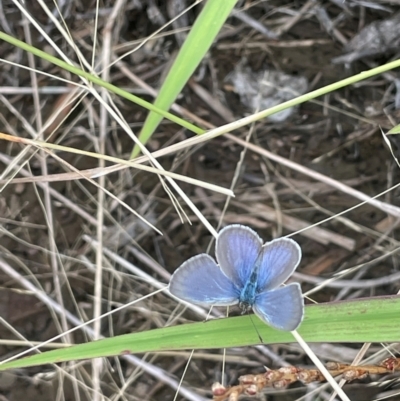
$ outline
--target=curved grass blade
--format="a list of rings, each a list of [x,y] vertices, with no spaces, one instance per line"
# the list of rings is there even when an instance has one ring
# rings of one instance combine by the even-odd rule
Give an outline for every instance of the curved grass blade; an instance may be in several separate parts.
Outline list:
[[[62,60],[36,48],[5,33],[0,30],[0,39],[49,62],[74,74],[82,77],[95,84],[105,88],[110,91],[149,110],[153,111],[172,121],[198,135],[204,134],[206,131],[166,111],[156,107],[155,105],[144,100],[108,82],[104,81],[99,77],[67,63]],[[248,125],[254,122],[294,106],[298,105],[339,89],[365,80],[396,68],[400,68],[400,58],[385,64],[360,73],[312,91],[272,107],[223,126],[216,130],[214,136],[218,136]]]
[[[154,105],[157,109],[168,110],[207,52],[211,46],[221,28],[238,0],[208,0],[205,4],[203,9],[197,18],[174,62],[164,82],[154,103]],[[144,144],[148,141],[162,119],[161,114],[150,111],[139,136],[139,140]],[[131,158],[136,157],[140,151],[139,147],[135,146],[132,153]]]
[[[0,371],[13,368],[20,368],[68,361],[137,353],[168,351],[173,350],[223,348],[254,345],[259,343],[259,337],[248,315],[230,318],[220,319],[159,329],[124,335],[46,352],[6,363],[0,365]],[[306,342],[400,342],[400,296],[388,296],[306,306],[304,321],[298,331]],[[264,324],[261,320],[253,318],[254,323],[265,344],[295,342],[293,335],[289,332],[276,330]]]
[[[400,124],[397,125],[390,130],[388,131],[386,135],[393,135],[400,134]]]
[[[159,114],[171,121],[197,134],[201,134],[205,131],[192,124],[164,110],[159,108],[135,95],[122,89],[117,86],[103,80],[99,77],[80,68],[74,65],[69,64],[62,60],[47,53],[24,42],[5,33],[0,31],[0,39],[14,46],[26,51],[59,67],[76,75],[84,78],[91,82],[112,92],[142,107]]]

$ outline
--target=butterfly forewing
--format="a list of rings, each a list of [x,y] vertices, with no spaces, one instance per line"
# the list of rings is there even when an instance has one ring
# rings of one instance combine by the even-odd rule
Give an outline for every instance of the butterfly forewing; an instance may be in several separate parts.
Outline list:
[[[239,295],[238,291],[229,278],[227,278],[216,263],[213,258],[206,254],[201,254],[191,258],[182,264],[173,274],[170,281],[169,291],[175,296],[183,300],[200,305],[204,305],[227,306],[237,304]]]
[[[249,278],[254,267],[262,246],[262,241],[258,235],[248,227],[240,225],[230,225],[220,231],[216,243],[216,257],[221,269],[226,276],[230,278],[237,288],[241,289],[245,285]]]
[[[295,330],[300,324],[303,318],[304,302],[301,291],[300,285],[296,282],[291,284],[274,290],[261,293],[257,295],[253,308],[254,311],[261,320],[278,329],[289,331]]]
[[[279,238],[264,245],[261,252],[259,261],[260,265],[258,271],[257,285],[260,292],[276,288],[282,284],[291,276],[301,260],[301,248],[296,242],[288,238]]]

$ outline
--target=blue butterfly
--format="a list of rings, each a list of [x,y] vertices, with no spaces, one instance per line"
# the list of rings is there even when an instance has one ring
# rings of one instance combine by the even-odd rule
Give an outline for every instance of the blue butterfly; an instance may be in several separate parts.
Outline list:
[[[235,224],[226,227],[220,231],[216,241],[216,255],[218,266],[213,258],[206,254],[200,254],[189,259],[185,262],[175,271],[170,280],[169,291],[178,298],[194,304],[206,306],[228,306],[238,304],[244,314],[252,308],[259,318],[268,324],[278,329],[289,331],[295,330],[300,324],[303,318],[304,306],[300,285],[296,282],[279,288],[292,274],[300,262],[301,256],[301,248],[294,240],[286,238],[279,238],[267,243],[263,247],[263,242],[256,232],[245,226]]]

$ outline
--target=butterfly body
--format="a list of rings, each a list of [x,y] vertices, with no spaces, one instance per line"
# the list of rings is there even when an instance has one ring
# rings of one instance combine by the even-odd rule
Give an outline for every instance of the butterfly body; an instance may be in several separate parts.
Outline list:
[[[247,312],[254,304],[256,299],[256,295],[258,291],[257,284],[258,272],[259,264],[256,263],[253,269],[249,278],[241,291],[239,299],[239,306],[242,310],[243,313]]]
[[[258,235],[248,227],[240,225],[230,225],[221,230],[217,238],[216,247],[216,256],[218,264],[209,255],[201,254],[191,258],[182,264],[172,275],[169,288],[171,293],[179,298],[192,303],[207,306],[228,306],[238,304],[244,313],[251,309],[265,322],[280,330],[295,330],[302,321],[304,304],[299,284],[295,283],[280,287],[290,276],[297,266],[301,258],[301,250],[298,244],[293,240],[286,238],[277,239],[263,245],[262,241]]]

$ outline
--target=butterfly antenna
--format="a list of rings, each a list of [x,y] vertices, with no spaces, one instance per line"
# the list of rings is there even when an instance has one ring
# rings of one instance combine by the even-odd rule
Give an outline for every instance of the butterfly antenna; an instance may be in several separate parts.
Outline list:
[[[257,328],[256,327],[251,314],[248,312],[247,312],[249,317],[256,332],[258,336],[259,340],[263,345],[264,343],[264,342]]]

